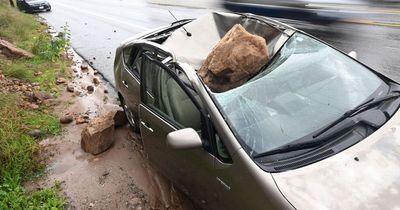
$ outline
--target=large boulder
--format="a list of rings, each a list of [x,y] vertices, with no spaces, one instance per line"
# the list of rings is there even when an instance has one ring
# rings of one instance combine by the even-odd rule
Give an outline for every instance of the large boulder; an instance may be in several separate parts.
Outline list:
[[[33,54],[27,51],[17,47],[11,43],[5,40],[0,39],[0,53],[9,58],[33,58],[34,56]]]
[[[89,122],[87,126],[84,129],[81,134],[81,146],[84,151],[95,155],[105,151],[110,148],[114,141],[113,134],[114,136],[114,115],[112,112],[100,117],[95,118]]]
[[[269,57],[267,45],[265,39],[259,36],[248,33],[241,25],[237,24],[232,27],[213,49],[206,59],[198,73],[208,87],[214,92],[223,92],[239,86],[246,82],[247,80],[260,71],[263,66],[267,64]]]

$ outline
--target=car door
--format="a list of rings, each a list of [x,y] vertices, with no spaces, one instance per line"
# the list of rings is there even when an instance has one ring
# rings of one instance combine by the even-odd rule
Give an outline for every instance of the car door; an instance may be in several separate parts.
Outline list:
[[[140,73],[142,54],[142,50],[140,46],[131,46],[124,47],[123,52],[123,64],[124,62],[123,68],[121,72],[121,80],[123,86],[121,90],[123,94],[124,98],[124,102],[134,115],[135,119],[135,122],[137,122],[138,116],[138,108],[140,101]]]
[[[166,143],[166,136],[171,132],[188,127],[195,129],[202,137],[206,141],[207,134],[202,123],[202,115],[200,111],[200,106],[195,98],[194,93],[176,76],[184,73],[175,73],[180,70],[171,69],[156,59],[159,57],[146,54],[143,59],[141,82],[141,104],[139,109],[141,125],[141,135],[145,150],[151,162],[166,176],[171,180],[183,191],[204,208],[209,209],[216,204],[215,180],[214,157],[204,148],[182,150],[169,148]]]

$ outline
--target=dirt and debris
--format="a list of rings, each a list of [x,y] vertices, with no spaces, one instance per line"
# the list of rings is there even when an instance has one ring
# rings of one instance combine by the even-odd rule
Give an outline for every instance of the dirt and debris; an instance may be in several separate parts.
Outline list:
[[[244,29],[240,24],[235,24],[217,44],[206,59],[198,73],[208,87],[214,92],[223,92],[239,86],[243,84],[254,75],[261,70],[262,66],[266,65],[269,59],[268,49],[265,38],[251,34]]]
[[[84,88],[93,81],[93,69],[88,66],[87,74],[82,72],[81,68],[82,60],[73,52],[69,52],[70,56],[74,57],[74,66],[71,68],[79,74],[70,81],[66,81],[62,86],[69,84],[74,85],[74,93],[68,92],[65,88],[58,100],[69,103],[60,103],[55,108],[55,113],[59,113],[60,121],[67,116],[66,122],[71,122],[71,117],[77,122],[63,124],[63,135],[46,139],[40,142],[43,152],[46,156],[47,174],[41,179],[26,183],[25,187],[30,190],[51,186],[56,182],[60,183],[62,193],[69,202],[65,209],[168,209],[187,210],[194,209],[190,201],[175,189],[171,183],[155,171],[149,163],[144,153],[139,134],[132,132],[126,122],[120,119],[123,113],[117,104],[116,95],[104,80],[98,86],[94,86],[92,94],[88,94]],[[90,121],[111,112],[113,120],[118,127],[114,127],[113,137],[114,143],[108,150],[97,155],[86,153],[82,150],[80,144],[82,131]],[[110,90],[109,97],[105,103],[104,99],[106,90]],[[81,91],[77,97],[75,91]],[[77,120],[85,122],[80,124]]]

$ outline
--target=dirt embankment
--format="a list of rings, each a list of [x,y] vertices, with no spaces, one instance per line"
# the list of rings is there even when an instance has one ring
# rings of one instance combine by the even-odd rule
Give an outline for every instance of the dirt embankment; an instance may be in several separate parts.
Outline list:
[[[99,155],[92,155],[84,152],[81,148],[81,132],[90,120],[112,110],[119,109],[114,92],[101,77],[97,72],[88,66],[73,51],[69,51],[67,55],[73,58],[72,74],[73,78],[65,83],[65,89],[59,99],[62,103],[55,109],[61,119],[66,115],[72,116],[72,122],[63,125],[63,132],[61,136],[48,138],[41,142],[42,147],[45,148],[45,153],[48,157],[47,170],[47,175],[40,180],[26,184],[27,189],[35,189],[50,186],[55,182],[61,183],[62,192],[69,202],[67,209],[193,209],[191,203],[181,194],[175,190],[171,183],[158,174],[149,164],[143,151],[138,134],[132,132],[127,125],[115,129],[114,135],[115,141],[112,147]]]

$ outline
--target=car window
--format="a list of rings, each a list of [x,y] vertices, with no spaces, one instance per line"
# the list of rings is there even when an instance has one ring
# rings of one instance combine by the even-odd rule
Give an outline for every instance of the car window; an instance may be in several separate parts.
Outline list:
[[[142,99],[145,104],[164,117],[173,124],[179,128],[192,128],[201,133],[201,119],[200,112],[192,100],[178,83],[171,75],[172,73],[165,67],[145,56],[143,58],[143,74],[144,88],[142,96]]]
[[[217,158],[224,162],[232,162],[231,156],[230,155],[225,145],[218,134],[216,132],[215,134],[215,145],[217,154],[216,155]]]
[[[123,49],[123,57],[124,63],[127,69],[136,75],[140,75],[140,69],[142,57],[140,48],[138,47],[128,46]]]

